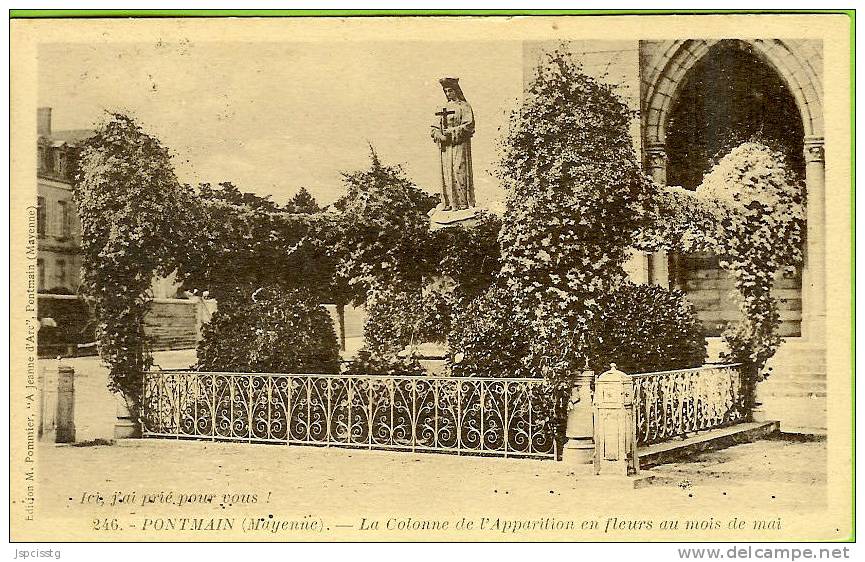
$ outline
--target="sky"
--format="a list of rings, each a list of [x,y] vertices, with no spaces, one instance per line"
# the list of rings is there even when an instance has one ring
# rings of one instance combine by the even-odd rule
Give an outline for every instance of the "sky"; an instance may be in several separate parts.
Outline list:
[[[156,41],[149,43],[42,44],[39,53],[39,107],[52,107],[53,130],[92,128],[112,109],[128,112],[172,151],[179,179],[188,183],[233,181],[239,188],[285,202],[303,185],[324,205],[345,193],[339,172],[363,169],[369,164],[369,142],[386,164],[403,164],[409,178],[429,192],[438,192],[438,152],[428,133],[445,99],[437,79],[443,76],[457,76],[478,123],[472,145],[477,200],[480,206],[496,206],[505,197],[492,173],[498,156],[496,145],[506,128],[507,116],[522,92],[523,69],[522,44],[516,41],[476,42],[230,42],[187,42],[168,44]]]

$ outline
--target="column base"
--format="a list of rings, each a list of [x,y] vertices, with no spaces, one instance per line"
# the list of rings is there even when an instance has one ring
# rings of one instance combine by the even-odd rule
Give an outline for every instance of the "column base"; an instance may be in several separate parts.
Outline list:
[[[825,314],[816,314],[807,312],[802,316],[801,327],[801,333],[804,340],[816,345],[825,345],[826,341],[826,318]]]
[[[752,408],[750,417],[751,421],[761,423],[769,421],[768,417],[765,410],[762,405],[757,407]]]
[[[587,438],[572,438],[567,441],[563,448],[562,457],[563,462],[570,465],[589,465],[593,463],[594,451],[594,443],[591,437]]]

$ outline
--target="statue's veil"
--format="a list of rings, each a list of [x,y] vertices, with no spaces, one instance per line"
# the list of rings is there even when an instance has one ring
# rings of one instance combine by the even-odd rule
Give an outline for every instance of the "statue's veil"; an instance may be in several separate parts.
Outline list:
[[[457,98],[461,101],[467,101],[460,87],[459,82],[459,78],[453,77],[443,77],[439,81],[443,89],[446,87],[450,87],[454,89],[455,93],[457,94]]]

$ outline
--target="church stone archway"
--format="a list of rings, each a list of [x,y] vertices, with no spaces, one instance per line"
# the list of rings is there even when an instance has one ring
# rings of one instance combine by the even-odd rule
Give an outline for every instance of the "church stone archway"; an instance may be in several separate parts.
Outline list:
[[[824,214],[823,120],[822,115],[821,56],[819,43],[766,40],[683,40],[641,43],[642,75],[641,107],[644,157],[647,169],[659,183],[695,188],[705,170],[696,162],[708,159],[724,147],[725,137],[749,134],[748,127],[731,135],[731,129],[758,120],[764,136],[777,137],[794,165],[805,177],[808,200],[808,231],[804,270],[801,283],[795,274],[780,282],[788,300],[784,330],[785,335],[800,335],[800,319],[794,309],[802,308],[801,333],[816,341],[821,340],[825,329]],[[675,259],[670,272],[666,256],[654,255],[651,267],[655,282],[681,282],[681,267],[677,273]],[[715,296],[705,293],[694,298],[715,302],[716,314],[702,313],[707,325],[715,333],[722,325],[711,320],[731,314],[722,310],[727,299],[720,290]],[[707,263],[684,264],[686,273],[705,277],[712,277],[710,257]],[[699,122],[689,128],[682,124],[696,117]],[[801,302],[797,297],[801,287]]]

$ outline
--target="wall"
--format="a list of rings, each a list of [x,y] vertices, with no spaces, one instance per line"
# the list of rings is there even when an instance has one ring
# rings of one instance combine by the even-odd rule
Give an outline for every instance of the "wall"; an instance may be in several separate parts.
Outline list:
[[[145,320],[145,332],[152,340],[153,350],[189,349],[195,348],[200,338],[202,324],[208,321],[212,313],[213,303],[205,303],[199,300],[165,299],[154,299],[151,310]],[[86,317],[87,307],[77,296],[39,294],[37,316],[41,320],[47,317],[53,318],[56,327],[43,327],[44,332],[40,336],[40,345],[50,340],[52,345],[43,345],[39,352],[40,356],[68,355],[66,345],[62,345],[60,341],[68,341],[73,347],[77,344],[90,344],[93,332],[92,319]],[[79,348],[77,354],[93,354],[96,350],[91,344]],[[48,330],[62,333],[47,339]],[[92,322],[88,332],[85,327]],[[80,306],[73,305],[80,302]]]
[[[153,350],[187,349],[195,347],[200,337],[199,315],[198,310],[199,306],[203,306],[200,301],[176,299],[155,299],[150,312],[145,319],[145,334],[152,339]]]

